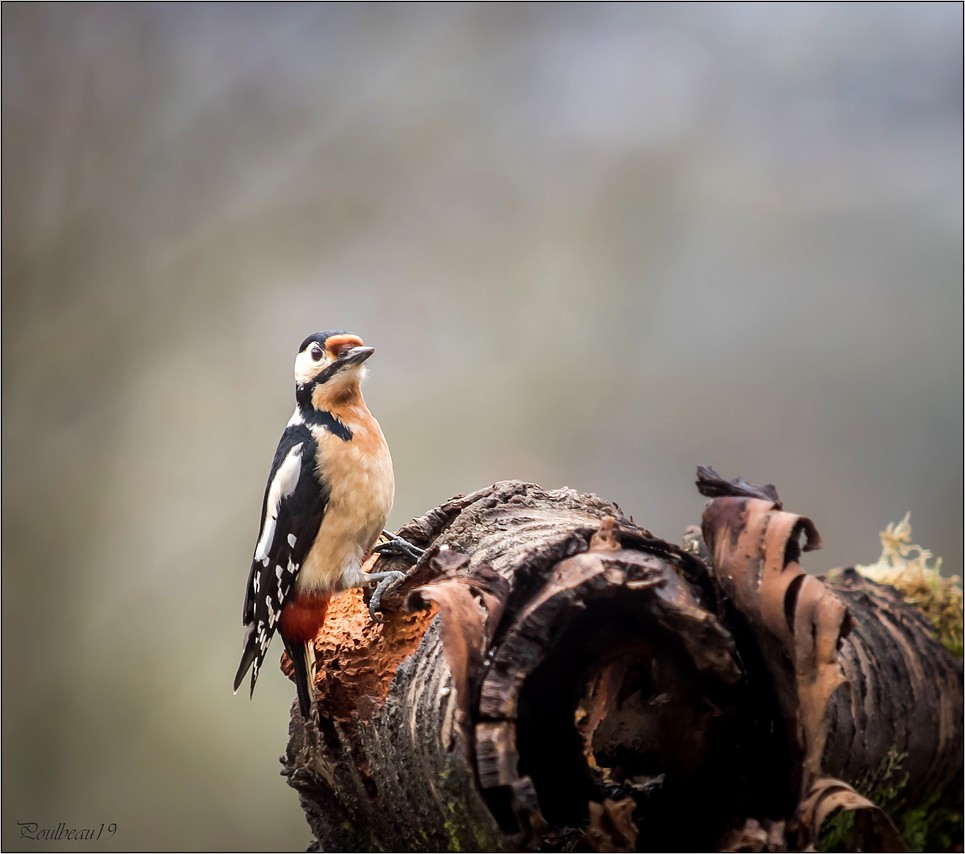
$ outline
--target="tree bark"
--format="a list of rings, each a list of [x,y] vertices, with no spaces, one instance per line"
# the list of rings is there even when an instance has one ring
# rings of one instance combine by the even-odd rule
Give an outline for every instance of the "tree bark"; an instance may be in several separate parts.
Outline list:
[[[704,512],[703,540],[693,535],[687,549],[660,540],[625,517],[617,506],[590,495],[509,481],[452,500],[408,524],[399,534],[428,550],[384,608],[384,623],[371,622],[360,590],[336,598],[316,642],[318,723],[305,721],[294,704],[284,772],[299,795],[313,834],[311,850],[782,850],[815,846],[833,824],[830,844],[885,848],[945,845],[962,814],[962,665],[932,639],[928,624],[890,589],[846,571],[827,581],[805,575],[797,564],[800,534],[819,542],[810,521],[784,512],[774,489],[721,481],[704,472],[701,489],[714,497]],[[855,820],[827,822],[845,811]],[[397,567],[381,557],[379,569]]]

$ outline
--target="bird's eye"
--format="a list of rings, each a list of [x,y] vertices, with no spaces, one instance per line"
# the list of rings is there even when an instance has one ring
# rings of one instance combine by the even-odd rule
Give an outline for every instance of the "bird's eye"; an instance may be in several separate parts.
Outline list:
[[[317,346],[312,346],[310,353],[312,359],[317,362],[321,360],[323,356],[323,352],[321,348]]]

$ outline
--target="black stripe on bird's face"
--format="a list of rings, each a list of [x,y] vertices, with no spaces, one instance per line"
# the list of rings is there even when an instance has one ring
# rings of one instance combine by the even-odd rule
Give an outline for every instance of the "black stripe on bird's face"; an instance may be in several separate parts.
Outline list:
[[[337,359],[319,363],[317,372],[308,376],[303,384],[317,386],[328,382],[344,370],[359,366],[374,353],[374,348],[366,347],[354,347],[343,351]]]

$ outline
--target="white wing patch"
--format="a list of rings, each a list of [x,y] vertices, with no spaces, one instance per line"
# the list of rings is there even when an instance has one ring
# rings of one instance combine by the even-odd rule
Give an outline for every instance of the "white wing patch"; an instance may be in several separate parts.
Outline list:
[[[262,528],[262,533],[253,556],[255,560],[267,561],[274,538],[277,518],[282,500],[292,494],[299,480],[301,469],[301,451],[303,443],[299,443],[292,448],[277,471],[269,489]]]

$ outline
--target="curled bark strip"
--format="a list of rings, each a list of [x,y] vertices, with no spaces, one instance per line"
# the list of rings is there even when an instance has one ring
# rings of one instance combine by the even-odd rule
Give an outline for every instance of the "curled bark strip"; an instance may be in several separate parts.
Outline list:
[[[837,659],[837,647],[845,630],[846,607],[828,587],[814,577],[806,575],[797,563],[799,536],[806,535],[805,551],[820,547],[820,539],[812,522],[805,518],[781,511],[771,502],[745,498],[717,498],[705,509],[703,534],[713,557],[714,572],[722,589],[745,619],[756,639],[774,683],[779,686],[778,695],[787,724],[794,724],[795,753],[801,757],[800,794],[807,790],[819,772],[827,733],[826,709],[833,692],[846,680]]]
[[[456,698],[456,720],[463,732],[463,746],[468,749],[474,745],[471,737],[472,715],[484,655],[503,610],[503,604],[508,591],[508,583],[486,564],[470,568],[469,556],[447,550],[433,555],[431,569],[438,579],[416,589],[406,603],[407,610],[429,607],[429,603],[438,604],[441,623],[439,628],[443,652],[451,674]]]

